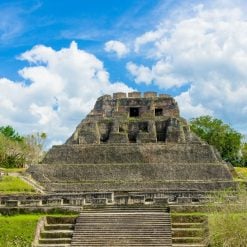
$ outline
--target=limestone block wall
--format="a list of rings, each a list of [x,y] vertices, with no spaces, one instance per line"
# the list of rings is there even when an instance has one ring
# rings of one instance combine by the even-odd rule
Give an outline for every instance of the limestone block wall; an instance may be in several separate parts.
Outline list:
[[[96,182],[74,183],[57,183],[52,181],[46,184],[47,188],[49,187],[50,191],[58,193],[59,192],[63,193],[70,192],[76,192],[78,193],[83,191],[92,192],[107,192],[114,191],[143,192],[147,191],[154,192],[166,191],[171,192],[180,191],[195,191],[200,192],[209,191],[230,189],[234,189],[237,185],[232,181],[176,181],[172,182],[166,181],[154,181],[143,183],[145,182],[121,182],[121,181],[113,183],[114,182],[106,182],[100,181]]]
[[[99,97],[95,104],[94,108],[89,115],[92,116],[99,114],[103,116],[110,117],[115,112],[125,112],[129,114],[130,107],[135,107],[139,109],[139,116],[142,117],[145,113],[150,112],[155,117],[155,108],[163,109],[161,116],[179,117],[179,111],[178,106],[174,99],[170,96],[165,94],[158,96],[156,92],[145,92],[142,98],[141,92],[132,92],[127,94],[120,92],[115,94],[114,92],[113,97],[109,95],[105,95],[101,97]]]
[[[170,163],[174,162],[179,163],[193,163],[200,162],[198,163],[206,162],[206,163],[219,161],[219,157],[215,153],[212,147],[208,145],[196,144],[178,144],[174,143],[166,144],[154,144],[150,143],[146,144],[120,144],[114,145],[109,144],[105,145],[68,145],[54,146],[47,154],[42,163],[53,164],[98,164],[121,163]]]
[[[191,164],[177,163],[156,164],[150,163],[152,164],[105,164],[97,165],[99,164],[69,165],[70,164],[65,165],[57,164],[52,166],[45,164],[37,166],[33,166],[29,171],[30,174],[34,174],[33,177],[43,183],[49,181],[65,183],[77,183],[98,182],[102,181],[107,182],[123,182],[127,183],[136,182],[143,182],[141,183],[167,181],[171,182],[178,181],[226,181],[231,179],[231,174],[225,166],[218,163],[195,163]]]
[[[191,134],[187,125],[182,119],[178,118],[170,118],[164,117],[161,119],[151,119],[147,118],[135,119],[124,119],[116,117],[115,118],[103,119],[96,121],[92,121],[87,119],[81,123],[74,133],[71,138],[69,138],[66,144],[95,144],[106,143],[110,140],[111,144],[113,139],[117,143],[122,143],[137,142],[137,138],[139,143],[144,139],[144,143],[151,142],[173,142],[177,143],[190,142]],[[114,136],[123,136],[124,139],[112,137]],[[145,136],[143,133],[147,133]],[[128,138],[124,138],[127,135]],[[122,133],[127,133],[125,135]],[[143,135],[145,138],[142,138]]]

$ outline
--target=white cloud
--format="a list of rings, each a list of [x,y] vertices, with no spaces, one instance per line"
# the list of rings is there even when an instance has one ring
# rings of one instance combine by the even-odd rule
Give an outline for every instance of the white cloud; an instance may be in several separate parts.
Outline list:
[[[23,77],[23,83],[18,82],[14,82],[5,78],[0,78],[0,125],[12,125],[23,133],[29,133],[35,131],[46,131],[53,143],[59,143],[69,137],[74,128],[91,109],[97,98],[102,94],[120,91],[130,91],[131,89],[121,82],[110,83],[108,73],[104,68],[103,63],[93,55],[78,48],[76,43],[72,42],[70,47],[61,49],[57,51],[49,47],[41,45],[36,46],[22,54],[19,58],[26,61],[31,64],[18,72]]]
[[[124,57],[129,51],[128,47],[123,43],[119,41],[115,40],[111,40],[107,42],[106,41],[104,48],[105,51],[110,52],[115,52],[116,54],[119,58]]]
[[[140,83],[145,83],[147,85],[151,84],[152,80],[152,73],[150,69],[142,65],[141,66],[137,66],[137,65],[131,62],[128,62],[126,66],[127,70],[131,72],[131,74],[135,76],[135,82],[139,84]]]
[[[178,103],[180,107],[180,111],[183,113],[183,117],[187,118],[187,119],[204,115],[212,115],[213,113],[212,111],[206,108],[199,103],[200,104],[193,105],[193,103],[189,94],[189,92],[183,92],[177,97],[175,97],[175,98]]]
[[[139,52],[140,48],[144,45],[154,42],[159,39],[163,36],[166,30],[162,28],[160,28],[154,31],[151,31],[147,32],[140,36],[136,38],[134,46],[135,52]]]
[[[180,104],[182,114],[188,117],[204,114],[212,114],[217,117],[221,118],[242,130],[247,128],[246,124],[247,120],[245,112],[247,108],[247,35],[247,21],[245,17],[244,6],[239,2],[233,5],[230,1],[210,1],[208,5],[195,5],[182,10],[177,11],[178,16],[170,14],[171,18],[165,20],[155,29],[147,32],[135,39],[134,43],[135,51],[149,61],[150,66],[139,65],[129,62],[127,66],[128,71],[133,75],[137,83],[153,84],[162,89],[178,88],[189,83],[191,86],[187,91],[177,96],[176,98]]]

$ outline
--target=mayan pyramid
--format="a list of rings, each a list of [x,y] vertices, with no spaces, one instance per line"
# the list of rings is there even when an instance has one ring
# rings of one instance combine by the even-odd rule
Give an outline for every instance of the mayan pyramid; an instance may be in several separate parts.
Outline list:
[[[130,93],[114,93],[113,96],[107,95],[98,98],[93,109],[78,126],[70,138],[62,145],[53,146],[48,153],[41,164],[31,166],[28,171],[31,175],[49,191],[53,193],[82,192],[147,192],[154,193],[168,191],[205,191],[220,190],[233,186],[232,176],[227,166],[213,147],[203,142],[191,132],[188,123],[180,115],[178,106],[175,100],[169,95],[150,92],[143,93],[137,92]]]

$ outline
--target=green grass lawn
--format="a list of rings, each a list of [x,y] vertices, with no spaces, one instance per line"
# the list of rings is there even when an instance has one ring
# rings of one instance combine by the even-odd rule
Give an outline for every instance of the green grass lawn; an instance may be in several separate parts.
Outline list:
[[[31,247],[31,243],[33,242],[37,225],[38,220],[42,217],[50,215],[57,217],[63,216],[63,217],[67,216],[69,217],[73,216],[77,216],[76,214],[72,213],[70,214],[28,214],[9,216],[0,216],[0,247]]]
[[[0,247],[27,247],[31,246],[32,241],[33,241],[36,228],[37,222],[41,216],[42,215],[18,215],[16,216],[0,216]]]
[[[7,176],[3,176],[3,177],[0,181],[0,194],[7,194],[24,193],[33,193],[35,192],[34,188],[17,177]]]

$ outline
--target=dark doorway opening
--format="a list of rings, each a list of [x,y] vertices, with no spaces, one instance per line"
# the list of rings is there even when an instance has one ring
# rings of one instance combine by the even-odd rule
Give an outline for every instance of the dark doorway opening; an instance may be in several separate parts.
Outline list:
[[[166,122],[164,121],[156,121],[156,129],[157,141],[160,142],[165,142],[166,140]]]
[[[120,126],[119,128],[119,132],[125,132],[124,128]]]
[[[139,130],[143,132],[148,132],[148,122],[139,122]]]
[[[129,112],[129,116],[132,117],[138,117],[139,115],[139,108],[135,107],[131,107]]]
[[[101,135],[100,140],[101,143],[106,143],[109,139],[109,135]]]
[[[166,136],[165,132],[158,132],[156,133],[157,137],[157,141],[160,142],[165,142],[166,138]]]
[[[155,111],[155,116],[162,116],[163,114],[163,109],[161,108],[156,108]]]
[[[136,141],[136,135],[134,134],[129,134],[128,137],[130,143],[136,143],[137,139]]]

